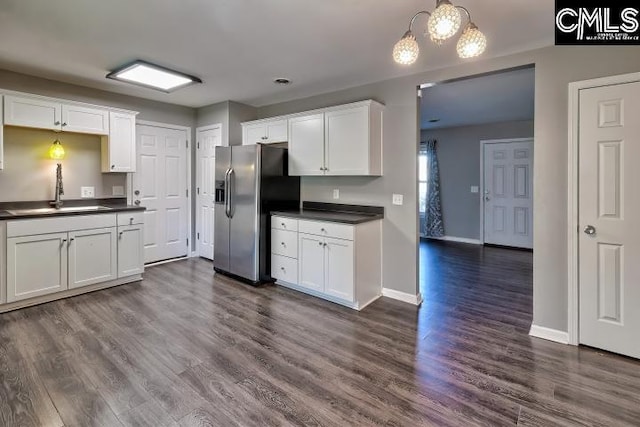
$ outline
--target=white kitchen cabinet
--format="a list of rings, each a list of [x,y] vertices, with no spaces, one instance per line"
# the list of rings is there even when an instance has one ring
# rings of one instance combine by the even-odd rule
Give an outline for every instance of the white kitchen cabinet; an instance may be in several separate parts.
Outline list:
[[[324,175],[325,171],[324,152],[325,148],[324,123],[324,114],[321,113],[304,116],[300,116],[289,119],[289,133],[288,152],[289,174],[295,176],[303,176]]]
[[[9,125],[45,129],[58,130],[62,130],[62,104],[54,100],[44,99],[36,97],[5,95],[4,100],[4,124]]]
[[[305,234],[299,234],[299,240],[298,244],[299,250],[299,258],[298,262],[299,268],[298,279],[299,277],[298,285],[304,288],[320,292],[324,292],[325,276],[324,253],[325,251],[324,246],[325,242],[323,237]]]
[[[133,224],[135,225],[118,226],[118,278],[144,273],[144,232],[142,224]]]
[[[125,172],[130,173],[136,171],[136,146],[135,135],[136,115],[133,113],[109,112],[109,135],[102,138],[102,172]]]
[[[282,285],[359,310],[381,296],[381,259],[382,253],[381,230],[381,220],[376,220],[354,225],[325,221],[300,220],[274,215],[271,221],[272,226],[271,237],[271,275]],[[291,249],[290,238],[293,234],[297,235],[297,259],[293,259],[295,252]],[[297,266],[297,274],[292,273],[292,269]]]
[[[325,279],[324,288],[324,292],[329,295],[339,298],[346,301],[354,301],[354,266],[353,241],[330,238],[326,238],[324,244],[324,275]]]
[[[67,261],[68,257],[67,245],[68,239],[68,233],[51,233],[42,235],[15,237],[7,238],[7,302],[13,302],[58,292],[68,289]]]
[[[242,123],[243,133],[243,145],[253,145],[259,143],[271,143],[286,142],[288,139],[287,119],[277,119],[275,120],[264,120],[253,122]]]
[[[82,105],[68,104],[62,104],[62,122],[61,126],[64,131],[89,134],[105,135],[109,135],[109,111],[105,109],[87,107]]]
[[[289,119],[289,175],[372,176],[382,176],[382,127],[383,105],[373,101],[364,101],[356,103],[328,108],[312,114],[293,117]]]
[[[68,250],[68,273],[69,289],[81,287],[116,279],[118,266],[117,253],[116,228],[111,226],[110,228],[75,231],[69,233]]]

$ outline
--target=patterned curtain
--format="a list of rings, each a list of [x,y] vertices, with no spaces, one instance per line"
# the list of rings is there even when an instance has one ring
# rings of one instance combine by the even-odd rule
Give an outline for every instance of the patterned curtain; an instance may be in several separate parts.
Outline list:
[[[436,140],[429,140],[423,145],[427,156],[427,202],[423,233],[426,237],[440,237],[444,236],[444,227],[442,217],[440,186],[439,168],[436,149]]]

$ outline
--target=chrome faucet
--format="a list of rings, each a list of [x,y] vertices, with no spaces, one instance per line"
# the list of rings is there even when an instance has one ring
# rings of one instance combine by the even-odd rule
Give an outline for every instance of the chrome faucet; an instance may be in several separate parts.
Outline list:
[[[56,175],[55,201],[49,203],[57,209],[60,209],[63,204],[63,202],[60,197],[60,196],[64,194],[63,184],[62,177],[62,165],[59,163],[57,164]]]

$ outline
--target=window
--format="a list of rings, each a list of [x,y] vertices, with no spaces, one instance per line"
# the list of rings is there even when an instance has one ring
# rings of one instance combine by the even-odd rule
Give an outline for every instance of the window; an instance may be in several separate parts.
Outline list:
[[[428,166],[427,157],[426,153],[420,153],[418,159],[419,165],[419,211],[422,215],[426,212],[427,200],[427,188]]]

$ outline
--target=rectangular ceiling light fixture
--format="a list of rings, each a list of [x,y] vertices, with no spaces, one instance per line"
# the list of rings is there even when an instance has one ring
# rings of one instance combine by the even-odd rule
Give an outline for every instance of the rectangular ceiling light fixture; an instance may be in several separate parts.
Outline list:
[[[113,71],[106,75],[107,78],[121,81],[169,93],[181,88],[198,83],[202,83],[202,80],[196,77],[179,72],[140,60],[137,60],[132,63],[128,64]]]

